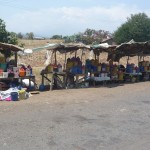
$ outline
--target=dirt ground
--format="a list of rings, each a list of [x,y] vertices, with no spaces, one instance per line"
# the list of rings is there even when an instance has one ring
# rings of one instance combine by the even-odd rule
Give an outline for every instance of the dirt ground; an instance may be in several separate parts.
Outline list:
[[[105,87],[63,90],[59,90],[44,92],[34,95],[27,100],[24,100],[16,102],[0,102],[0,150],[149,150],[150,148],[150,82],[121,85],[117,85]]]

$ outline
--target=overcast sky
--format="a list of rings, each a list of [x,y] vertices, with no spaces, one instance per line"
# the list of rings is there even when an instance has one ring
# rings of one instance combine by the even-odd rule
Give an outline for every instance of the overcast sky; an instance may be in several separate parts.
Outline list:
[[[19,32],[23,33],[32,32],[38,36],[45,36],[49,37],[56,34],[63,35],[63,36],[68,35],[72,35],[76,33],[86,31],[84,30],[88,28],[93,29],[100,30],[100,29],[112,32],[116,30],[121,24],[125,22],[127,17],[130,17],[131,14],[142,12],[146,13],[150,18],[150,0],[126,0],[122,1],[118,0],[0,0],[0,19],[3,19],[5,21],[7,30],[12,31],[17,33]]]

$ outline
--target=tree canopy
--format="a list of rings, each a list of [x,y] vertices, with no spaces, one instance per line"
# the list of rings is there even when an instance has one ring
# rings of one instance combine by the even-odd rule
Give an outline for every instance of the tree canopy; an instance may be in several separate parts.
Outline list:
[[[1,18],[0,21],[0,42],[1,42],[12,44],[17,44],[18,40],[17,42],[17,37],[16,33],[12,32],[8,32],[6,29],[6,27],[5,23]]]
[[[81,33],[80,31],[80,33],[69,36],[66,36],[62,38],[64,39],[66,43],[71,42],[81,42],[85,44],[89,44],[96,43],[98,44],[102,42],[103,39],[111,38],[112,36],[112,34],[110,32],[102,30],[96,30],[87,28],[84,32]]]
[[[150,18],[144,13],[141,13],[137,14],[132,15],[134,14],[132,14],[130,18],[127,18],[127,21],[118,28],[114,33],[114,38],[117,44],[119,44],[130,41],[132,39],[133,39],[137,42],[144,42],[150,40]]]
[[[5,23],[1,18],[0,21],[0,42],[7,42],[8,31],[7,33],[6,28],[6,27]]]
[[[32,32],[28,32],[30,33],[26,33],[27,40],[28,39],[33,40],[34,38],[34,33]]]

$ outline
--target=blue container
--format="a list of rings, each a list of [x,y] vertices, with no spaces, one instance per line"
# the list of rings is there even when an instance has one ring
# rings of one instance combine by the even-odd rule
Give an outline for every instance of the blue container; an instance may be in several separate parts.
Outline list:
[[[133,69],[132,65],[128,64],[127,63],[126,72],[129,73],[133,73]]]
[[[72,67],[71,72],[74,74],[78,74],[78,68],[76,67]]]
[[[11,97],[12,101],[18,101],[18,92],[11,92]]]
[[[79,67],[77,69],[78,74],[82,74],[82,69],[83,68]]]
[[[140,71],[139,67],[138,69],[137,67],[136,73],[139,73]]]
[[[5,71],[6,71],[6,67],[7,67],[6,63],[1,63],[0,66],[0,68],[4,70]]]
[[[44,83],[43,85],[42,83],[39,87],[39,91],[44,91],[45,89]]]
[[[140,71],[143,72],[144,72],[144,67],[142,66],[140,66]]]

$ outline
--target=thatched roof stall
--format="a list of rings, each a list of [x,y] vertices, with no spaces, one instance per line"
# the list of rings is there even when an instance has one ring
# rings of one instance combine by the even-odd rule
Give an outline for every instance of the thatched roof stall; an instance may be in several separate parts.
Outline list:
[[[110,54],[109,58],[110,57],[113,57],[111,58],[115,60],[113,61],[119,61],[120,59],[121,58],[125,56],[134,57],[132,56],[137,56],[150,55],[150,41],[144,42],[134,42],[132,39],[130,42],[121,44],[122,45],[117,46],[114,52],[115,53]]]
[[[86,45],[85,45],[82,43],[71,43],[67,44],[55,44],[51,45],[53,44],[49,45],[50,46],[46,48],[49,50],[58,51],[61,53],[72,52],[79,50],[77,49],[90,49],[90,47]]]
[[[17,46],[12,44],[2,43],[0,43],[0,51],[3,55],[4,54],[5,57],[10,57],[13,53],[15,56],[15,61],[17,67],[17,52],[19,51],[23,51],[23,48]]]
[[[60,44],[49,44],[49,46],[45,49],[50,50],[52,50],[55,55],[55,64],[57,64],[56,52],[58,51],[59,52],[62,54],[65,54],[65,65],[66,63],[66,53],[71,52],[71,53],[75,52],[75,58],[77,54],[77,50],[82,49],[83,50],[84,49],[88,49],[89,51],[90,47],[82,43],[70,43],[66,44],[62,43]],[[81,57],[82,59],[82,56]]]
[[[116,45],[109,45],[106,43],[101,43],[103,44],[93,45],[91,47],[91,51],[92,49],[95,55],[95,59],[97,55],[99,59],[99,57],[100,53],[104,52],[108,53],[108,55],[109,57],[111,53],[112,54],[114,51],[116,47]]]
[[[0,43],[0,50],[10,50],[14,52],[22,51],[23,49],[22,48],[12,44],[2,43]]]
[[[116,45],[109,45],[106,43],[101,43],[103,44],[93,45],[92,44],[91,49],[96,53],[101,52],[99,53],[104,52],[110,52],[116,48]]]

